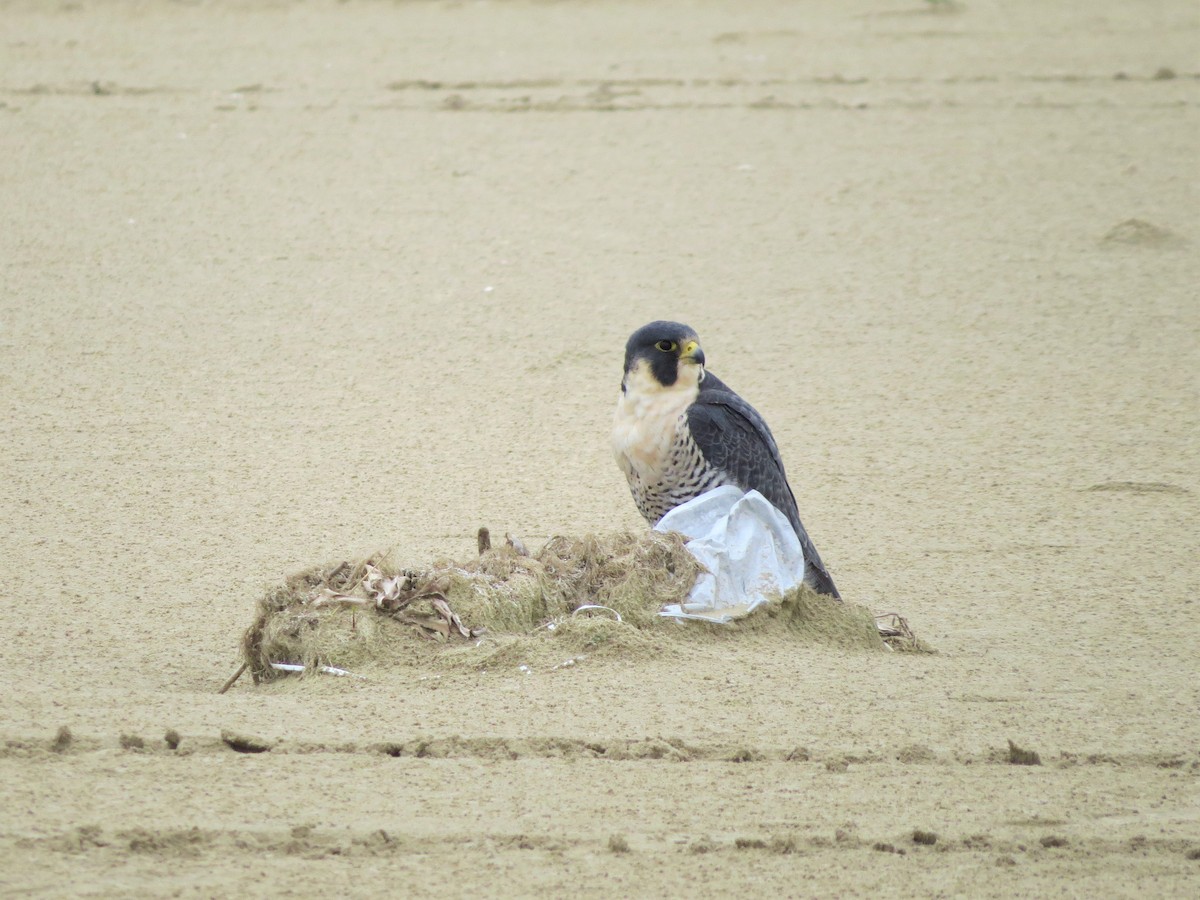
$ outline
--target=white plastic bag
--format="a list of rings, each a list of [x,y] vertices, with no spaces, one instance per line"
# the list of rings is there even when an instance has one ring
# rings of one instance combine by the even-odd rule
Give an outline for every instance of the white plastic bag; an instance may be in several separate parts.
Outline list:
[[[800,543],[787,518],[757,491],[743,492],[735,486],[726,485],[707,492],[673,509],[654,527],[659,532],[678,532],[687,537],[686,547],[709,571],[700,575],[684,603],[664,606],[659,615],[681,619],[696,619],[724,623],[745,615],[801,583],[805,572],[805,563]]]

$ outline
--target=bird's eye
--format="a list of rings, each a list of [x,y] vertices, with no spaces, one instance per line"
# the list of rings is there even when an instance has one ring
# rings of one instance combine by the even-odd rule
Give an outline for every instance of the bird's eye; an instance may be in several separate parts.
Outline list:
[[[663,352],[674,352],[677,348],[676,342],[667,340],[660,340],[654,345],[657,349]]]

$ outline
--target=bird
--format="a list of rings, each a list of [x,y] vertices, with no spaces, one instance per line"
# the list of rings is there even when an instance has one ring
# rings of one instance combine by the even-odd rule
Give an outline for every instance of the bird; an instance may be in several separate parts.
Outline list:
[[[756,490],[787,518],[800,542],[806,564],[804,581],[818,593],[842,600],[836,586],[801,521],[795,497],[788,482],[779,449],[763,417],[751,405],[707,369],[697,333],[687,325],[670,321],[654,321],[634,331],[626,343],[624,370],[611,436],[613,451],[641,514],[652,526],[674,508],[714,488],[731,484],[746,492]]]

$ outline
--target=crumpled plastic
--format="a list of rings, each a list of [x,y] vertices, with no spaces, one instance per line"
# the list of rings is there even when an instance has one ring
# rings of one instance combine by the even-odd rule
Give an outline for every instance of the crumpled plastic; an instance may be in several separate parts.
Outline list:
[[[665,605],[659,615],[680,619],[695,619],[719,623],[728,623],[777,598],[803,581],[806,564],[800,542],[786,517],[758,491],[744,492],[735,486],[726,485],[707,492],[669,511],[654,528],[661,532],[679,532],[687,538],[686,548],[709,571],[699,576],[684,603]]]

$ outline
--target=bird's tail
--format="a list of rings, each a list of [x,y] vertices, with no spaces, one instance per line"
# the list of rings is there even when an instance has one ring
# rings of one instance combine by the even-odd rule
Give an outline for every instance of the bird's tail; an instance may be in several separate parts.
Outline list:
[[[810,564],[807,568],[804,581],[819,594],[827,595],[840,602],[842,598],[829,574],[824,568]]]

